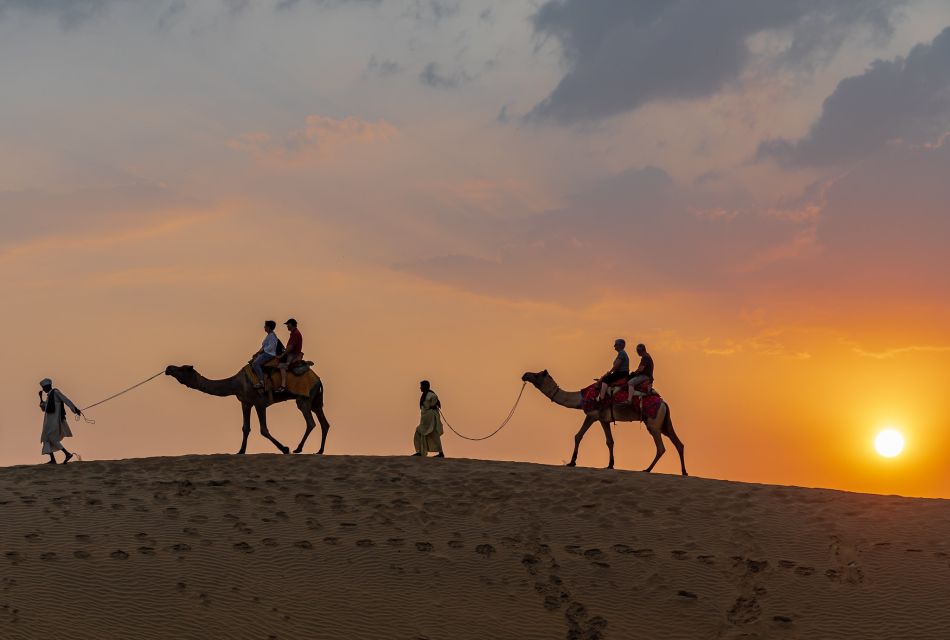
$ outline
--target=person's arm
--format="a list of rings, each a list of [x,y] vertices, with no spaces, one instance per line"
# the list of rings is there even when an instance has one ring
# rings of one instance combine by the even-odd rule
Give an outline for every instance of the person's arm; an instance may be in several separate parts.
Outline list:
[[[55,392],[60,400],[67,406],[70,408],[75,415],[81,415],[81,410],[75,406],[73,402],[63,394],[57,390]]]
[[[39,404],[41,410],[45,412],[47,407],[47,400],[43,400],[43,391],[39,391],[39,399],[40,397]]]

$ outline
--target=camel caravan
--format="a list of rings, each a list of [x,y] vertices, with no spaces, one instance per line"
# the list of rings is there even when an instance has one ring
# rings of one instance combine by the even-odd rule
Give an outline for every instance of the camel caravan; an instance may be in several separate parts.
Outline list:
[[[322,430],[318,455],[324,453],[330,424],[324,412],[324,388],[321,379],[313,370],[313,362],[304,359],[302,336],[296,320],[292,318],[284,323],[290,333],[286,347],[275,334],[276,322],[269,320],[264,323],[265,339],[244,367],[229,378],[215,380],[203,377],[192,365],[168,366],[163,372],[187,387],[212,396],[236,398],[241,405],[243,416],[243,437],[238,454],[245,454],[251,427],[251,410],[256,412],[261,434],[285,455],[292,451],[275,438],[268,430],[266,412],[271,405],[287,401],[295,402],[306,423],[304,434],[293,453],[300,454],[318,421]],[[668,405],[653,387],[654,361],[643,344],[637,345],[640,365],[632,372],[624,341],[618,338],[613,345],[617,354],[611,368],[591,385],[579,391],[564,391],[547,371],[523,373],[523,385],[531,384],[553,403],[584,412],[584,420],[574,438],[574,447],[568,467],[576,466],[580,444],[590,427],[599,422],[603,429],[609,454],[608,468],[614,468],[614,443],[611,425],[617,422],[643,422],[654,441],[656,449],[654,459],[643,471],[651,472],[665,452],[663,435],[670,440],[678,453],[682,475],[687,476],[684,455],[684,445],[674,430]],[[73,456],[62,444],[63,438],[72,436],[64,413],[68,407],[78,418],[85,415],[48,378],[41,381],[40,408],[45,413],[41,438],[43,454],[49,456],[49,463],[56,465],[55,452],[63,452],[65,465]],[[441,402],[428,381],[421,381],[420,422],[414,434],[414,456],[426,457],[431,451],[439,458],[445,458],[442,442],[443,424]],[[92,406],[99,405],[143,384],[160,374]],[[456,433],[467,440],[484,440],[500,431],[501,427],[485,438],[470,438]],[[521,399],[520,395],[503,426],[510,420]]]

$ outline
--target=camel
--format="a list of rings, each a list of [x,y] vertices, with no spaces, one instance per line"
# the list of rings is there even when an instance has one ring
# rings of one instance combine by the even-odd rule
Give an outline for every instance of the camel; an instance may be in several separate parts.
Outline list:
[[[320,423],[322,434],[321,445],[317,454],[323,454],[330,425],[323,411],[323,382],[314,374],[315,379],[308,396],[298,396],[288,392],[277,394],[261,394],[253,386],[243,369],[233,376],[222,380],[209,380],[200,375],[192,365],[173,366],[166,367],[165,374],[172,377],[185,386],[209,395],[224,397],[234,396],[240,401],[243,412],[243,440],[238,454],[245,454],[250,428],[250,414],[252,407],[256,410],[261,434],[270,441],[285,455],[291,451],[271,435],[267,427],[266,418],[266,408],[273,404],[293,399],[306,420],[306,430],[294,453],[301,453],[308,437],[316,425],[312,413],[316,415]]]
[[[609,463],[607,468],[614,468],[613,440],[610,423],[615,421],[626,422],[637,422],[642,420],[638,405],[614,405],[595,409],[587,413],[580,429],[575,436],[574,450],[570,461],[567,466],[572,467],[576,466],[579,446],[585,434],[594,423],[599,421],[603,428],[609,453]],[[679,453],[682,475],[687,476],[684,457],[684,446],[675,433],[671,419],[668,405],[664,400],[658,411],[656,418],[646,421],[646,427],[653,438],[656,446],[656,456],[644,472],[651,472],[665,452],[662,436],[667,436]],[[548,372],[548,370],[535,373],[527,372],[522,376],[522,380],[533,385],[552,402],[567,408],[582,410],[582,391],[571,392],[562,390]]]

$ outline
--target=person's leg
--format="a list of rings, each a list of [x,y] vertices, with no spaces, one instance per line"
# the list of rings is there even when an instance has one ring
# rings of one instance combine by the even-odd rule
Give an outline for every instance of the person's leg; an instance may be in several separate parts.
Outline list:
[[[643,382],[649,379],[647,375],[639,375],[632,378],[628,381],[628,397],[627,404],[632,404],[635,397],[641,397],[647,395],[635,389],[636,387]]]
[[[65,447],[61,447],[61,449],[65,455],[65,457],[62,463],[63,464],[65,464],[69,462],[69,461],[73,456],[73,454],[68,451]]]
[[[48,464],[57,464],[54,456],[52,452],[51,452],[48,454],[50,459],[47,463]]]
[[[290,365],[286,362],[282,362],[279,364],[279,368],[281,376],[281,383],[279,391],[285,390],[287,383],[287,370]]]
[[[252,362],[252,368],[258,378],[258,383],[254,388],[263,388],[265,379],[263,368],[264,363],[272,358],[267,354],[261,354],[256,356]]]

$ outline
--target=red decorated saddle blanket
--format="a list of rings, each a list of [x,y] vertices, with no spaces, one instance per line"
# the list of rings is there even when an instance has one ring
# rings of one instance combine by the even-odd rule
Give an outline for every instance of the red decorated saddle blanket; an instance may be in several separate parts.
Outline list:
[[[598,401],[600,390],[600,383],[594,383],[582,391],[582,409],[586,412],[609,406],[610,404],[617,405],[626,404],[628,399],[628,386],[624,384],[618,387],[613,385],[604,400]],[[649,395],[634,398],[632,405],[637,407],[641,410],[641,414],[651,419],[656,418],[659,408],[663,402],[661,396],[655,392]]]

